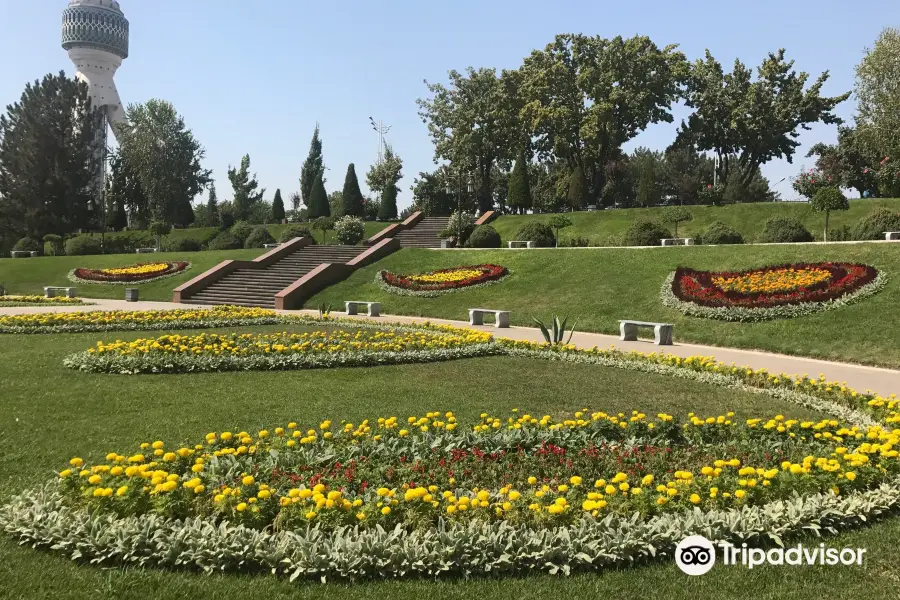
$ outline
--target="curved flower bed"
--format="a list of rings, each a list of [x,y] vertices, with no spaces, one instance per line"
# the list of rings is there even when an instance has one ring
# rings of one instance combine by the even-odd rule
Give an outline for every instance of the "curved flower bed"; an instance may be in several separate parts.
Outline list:
[[[192,336],[167,335],[152,339],[140,339],[130,342],[117,341],[109,344],[98,342],[96,347],[68,357],[64,361],[65,366],[83,371],[124,374],[155,373],[178,373],[214,371],[283,370],[426,362],[478,356],[500,352],[490,334],[464,329],[444,327],[431,330],[370,329],[353,332],[341,330],[267,334],[226,334],[204,333]]]
[[[774,266],[738,272],[709,272],[680,267],[666,279],[660,292],[663,303],[688,315],[732,321],[754,321],[796,317],[840,307],[858,301],[875,293],[883,288],[887,280],[884,274],[873,267],[859,264],[825,262],[818,263]]]
[[[487,264],[483,265],[465,266],[438,270],[414,275],[404,275],[392,273],[388,271],[379,271],[376,276],[376,281],[382,289],[395,294],[428,297],[433,297],[457,290],[483,286],[497,282],[510,274],[507,268],[498,265]]]
[[[231,306],[216,306],[209,308],[137,311],[101,311],[29,314],[0,316],[0,333],[29,334],[91,332],[126,330],[157,330],[177,328],[183,329],[272,324],[285,320],[272,310]]]
[[[900,507],[900,472],[897,399],[859,393],[824,379],[797,378],[720,364],[708,358],[631,353],[500,340],[494,344],[510,355],[581,362],[682,377],[764,393],[834,415],[836,419],[791,419],[776,415],[739,420],[733,413],[685,416],[579,412],[561,419],[515,412],[505,417],[486,414],[465,425],[450,411],[402,419],[390,416],[358,422],[285,423],[270,429],[210,432],[204,438],[171,447],[159,439],[90,463],[77,456],[60,470],[57,481],[19,495],[0,510],[0,528],[27,545],[52,549],[99,564],[197,568],[210,572],[269,572],[293,579],[323,580],[426,576],[593,571],[671,555],[678,541],[698,532],[715,541],[779,544],[813,530],[831,532],[865,523]]]
[[[125,267],[108,269],[96,269],[76,268],[69,273],[69,279],[74,282],[87,283],[121,284],[132,283],[146,283],[170,277],[186,271],[191,267],[191,263],[184,261],[168,262],[141,263]]]
[[[14,307],[21,306],[50,305],[82,305],[91,304],[79,298],[70,298],[62,296],[56,296],[49,298],[43,296],[33,295],[2,295],[0,298],[0,306]]]

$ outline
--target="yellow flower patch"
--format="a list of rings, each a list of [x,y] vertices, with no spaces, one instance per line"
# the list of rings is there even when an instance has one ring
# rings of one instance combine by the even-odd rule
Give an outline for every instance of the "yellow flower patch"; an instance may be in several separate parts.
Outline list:
[[[785,269],[746,273],[736,276],[715,276],[711,279],[717,287],[726,292],[737,292],[745,294],[787,292],[803,288],[807,288],[827,281],[831,278],[831,274],[828,270],[815,268],[799,269],[789,268]]]

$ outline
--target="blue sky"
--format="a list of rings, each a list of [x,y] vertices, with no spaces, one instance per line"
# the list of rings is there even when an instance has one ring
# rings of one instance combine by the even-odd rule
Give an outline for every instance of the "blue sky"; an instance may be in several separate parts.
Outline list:
[[[220,199],[230,199],[226,170],[248,152],[268,199],[280,187],[286,199],[296,189],[315,123],[321,123],[329,192],[341,188],[348,162],[355,162],[360,179],[376,157],[377,135],[367,122],[370,115],[393,127],[387,138],[405,162],[400,205],[410,204],[412,178],[420,171],[433,169],[433,148],[414,101],[427,93],[422,80],[444,81],[448,69],[472,66],[517,67],[530,50],[545,46],[560,31],[606,36],[644,34],[660,45],[678,43],[689,59],[700,58],[707,47],[725,65],[737,58],[756,66],[768,52],[785,47],[798,68],[817,76],[823,69],[832,72],[824,93],[831,95],[852,90],[854,67],[883,27],[900,25],[900,4],[895,0],[870,0],[864,3],[845,0],[761,0],[741,2],[712,2],[699,0],[610,2],[516,0],[458,0],[454,2],[256,0],[122,0],[122,7],[131,23],[131,54],[115,79],[124,102],[138,102],[157,97],[172,101],[207,151],[206,166],[214,171]],[[68,3],[64,0],[0,0],[0,56],[4,57],[4,76],[0,81],[0,103],[4,106],[18,99],[26,82],[58,70],[74,71],[59,43],[61,12]],[[776,160],[763,168],[773,182],[798,172],[809,144],[835,139],[834,126],[818,126],[801,136],[802,146],[792,165]],[[676,125],[686,111],[676,110],[676,124],[653,125],[626,147],[641,145],[662,149],[674,139]],[[855,104],[852,99],[837,109],[841,116],[851,118]],[[792,198],[788,180],[776,188]]]

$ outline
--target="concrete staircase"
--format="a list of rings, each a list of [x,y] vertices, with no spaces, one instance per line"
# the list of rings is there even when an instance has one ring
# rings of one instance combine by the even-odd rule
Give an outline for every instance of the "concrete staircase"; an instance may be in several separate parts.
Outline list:
[[[440,248],[441,240],[439,236],[440,232],[448,226],[449,217],[424,217],[417,222],[412,228],[403,230],[395,236],[403,248]]]
[[[268,308],[275,308],[275,295],[280,292],[323,263],[345,264],[367,250],[365,247],[347,246],[314,245],[301,248],[281,258],[267,267],[258,269],[240,268],[213,282],[203,289],[182,300],[185,304],[222,305],[233,305]]]

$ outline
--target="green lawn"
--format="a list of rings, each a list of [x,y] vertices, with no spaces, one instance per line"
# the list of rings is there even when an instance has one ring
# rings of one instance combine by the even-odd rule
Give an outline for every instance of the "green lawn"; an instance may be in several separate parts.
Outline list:
[[[143,254],[42,257],[23,259],[0,259],[0,284],[5,284],[7,294],[43,294],[43,286],[76,286],[78,296],[92,298],[105,298],[124,299],[124,287],[136,287],[140,289],[141,300],[171,301],[173,289],[227,259],[251,260],[265,252],[259,249],[221,251],[162,253],[149,255]],[[74,268],[105,268],[120,267],[142,262],[152,262],[156,260],[171,261],[190,261],[193,267],[182,274],[141,285],[84,284],[68,281],[68,273]]]
[[[896,307],[900,301],[900,244],[870,243],[864,244],[700,247],[641,249],[572,249],[440,251],[405,249],[355,273],[345,281],[326,289],[306,302],[308,307],[317,307],[323,302],[342,307],[345,300],[381,301],[383,313],[425,316],[467,320],[467,308],[478,307],[510,310],[513,325],[532,325],[532,315],[547,320],[553,313],[577,319],[578,330],[617,334],[619,318],[672,322],[676,341],[756,349],[900,368],[900,346],[896,337],[900,324]],[[851,261],[870,264],[884,270],[890,279],[885,290],[855,305],[801,318],[746,324],[687,317],[662,305],[658,293],[667,275],[680,265],[700,269],[741,269],[793,262],[822,260]],[[495,262],[512,270],[512,275],[496,285],[429,298],[401,296],[383,291],[375,282],[376,272],[383,269],[398,273],[415,273],[434,269]]]
[[[143,334],[131,333],[0,336],[0,372],[3,382],[4,411],[0,412],[0,502],[21,489],[46,481],[72,455],[98,459],[111,450],[126,451],[140,442],[161,439],[173,442],[200,440],[208,431],[278,425],[293,420],[309,425],[326,418],[354,420],[382,415],[420,415],[430,410],[455,410],[464,422],[472,422],[483,409],[500,415],[516,407],[534,414],[557,414],[582,408],[655,412],[717,414],[732,408],[742,415],[783,413],[796,416],[818,416],[764,396],[716,388],[691,381],[585,365],[503,357],[482,358],[430,364],[295,372],[176,375],[130,377],[86,374],[62,368],[63,356],[84,349],[99,339],[135,339]],[[717,567],[703,578],[687,578],[669,563],[565,579],[547,576],[514,579],[434,582],[416,581],[321,586],[316,584],[293,585],[271,577],[208,576],[153,570],[104,570],[76,564],[63,557],[19,547],[0,535],[0,598],[275,598],[299,597],[370,598],[650,598],[660,596],[673,600],[704,598],[745,598],[751,589],[754,598],[784,598],[788,591],[795,599],[895,597],[894,557],[900,538],[900,519],[828,540],[830,545],[868,548],[865,567],[771,568],[746,569]],[[284,326],[240,329],[244,331],[280,331]]]
[[[756,239],[763,229],[766,221],[771,218],[785,216],[794,217],[802,221],[810,232],[818,239],[822,238],[825,215],[813,212],[808,203],[779,202],[730,205],[721,207],[705,206],[693,206],[687,207],[694,217],[693,221],[679,225],[678,234],[683,237],[695,237],[713,222],[719,220],[729,224],[739,231],[748,242]],[[595,245],[617,245],[615,238],[623,234],[631,222],[640,218],[659,218],[661,208],[631,208],[600,211],[567,213],[574,225],[561,231],[561,239],[577,236],[586,237]],[[857,199],[850,201],[850,211],[831,213],[829,228],[837,228],[847,224],[852,228],[857,221],[880,206],[900,212],[900,199]],[[492,223],[504,241],[515,239],[516,232],[524,223],[535,220],[547,223],[551,215],[501,216]]]

